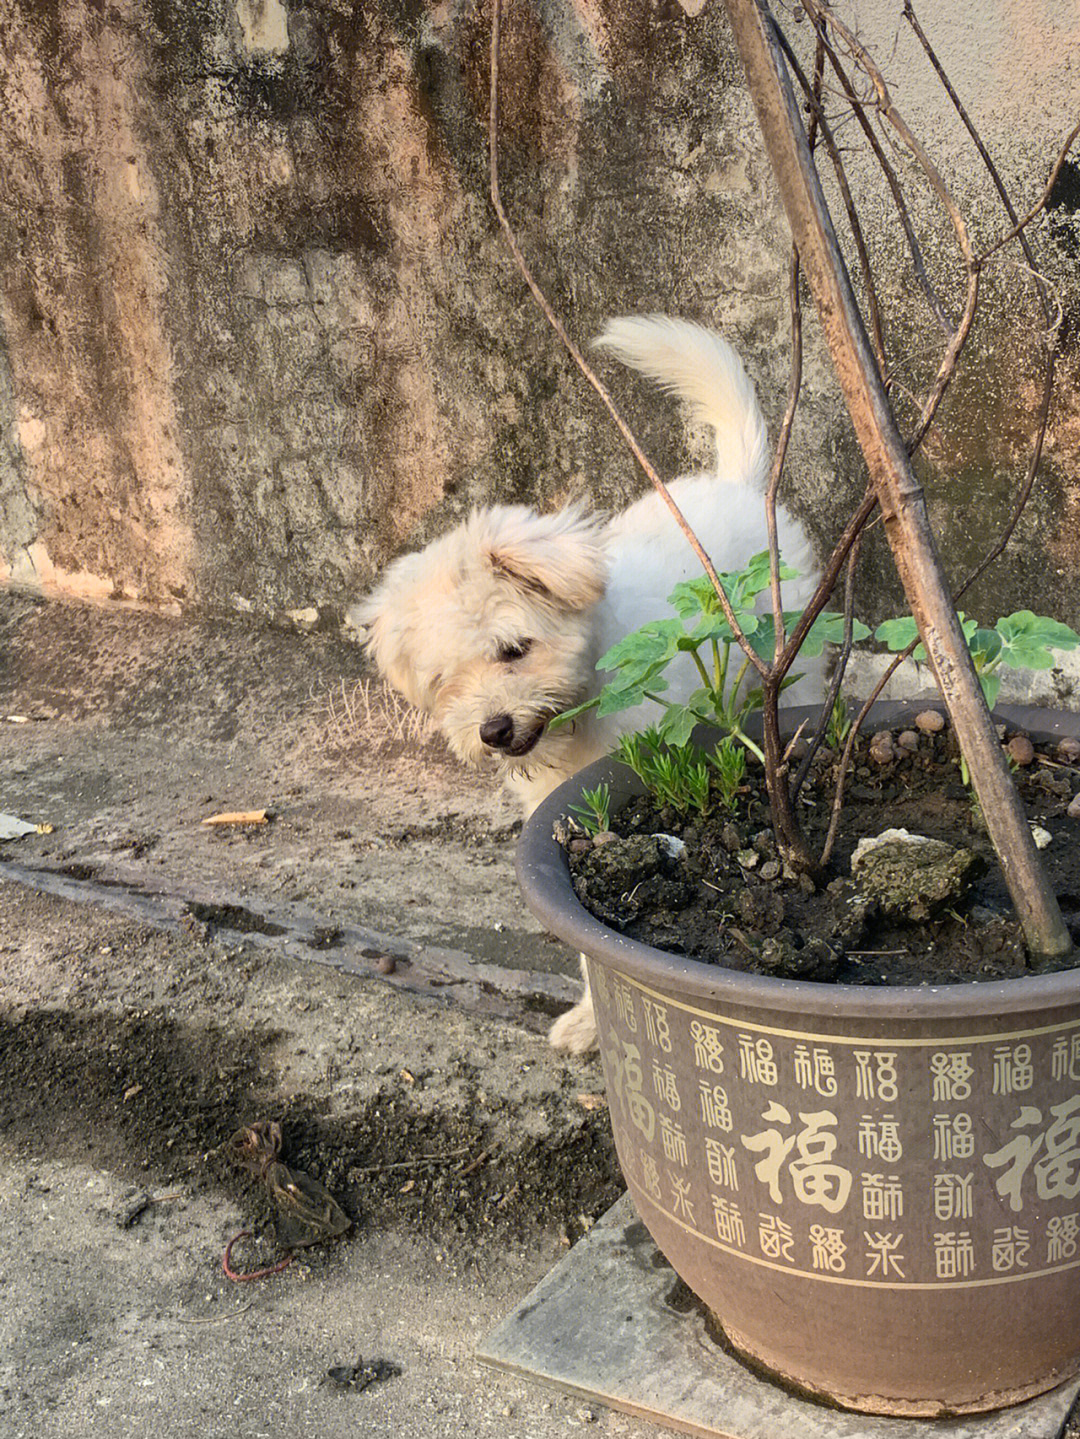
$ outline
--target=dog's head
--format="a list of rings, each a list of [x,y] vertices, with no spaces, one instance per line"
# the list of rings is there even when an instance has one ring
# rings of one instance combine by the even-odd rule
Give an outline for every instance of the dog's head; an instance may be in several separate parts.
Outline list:
[[[480,510],[459,527],[421,551],[392,562],[374,592],[349,612],[354,623],[367,629],[366,644],[384,678],[413,704],[432,716],[457,756],[471,763],[493,758],[506,772],[553,764],[569,740],[566,731],[546,732],[549,719],[584,698],[595,660],[590,612],[603,593],[607,574],[597,521],[577,506],[545,517],[519,505]]]

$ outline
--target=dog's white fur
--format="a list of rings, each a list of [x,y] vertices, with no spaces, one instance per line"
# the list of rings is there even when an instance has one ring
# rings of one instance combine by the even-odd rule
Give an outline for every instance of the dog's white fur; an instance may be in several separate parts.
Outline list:
[[[700,574],[699,563],[661,499],[651,492],[614,518],[602,518],[576,505],[544,517],[523,506],[498,506],[476,512],[460,526],[422,551],[394,560],[373,593],[350,611],[383,677],[412,703],[431,715],[457,756],[470,763],[493,760],[527,815],[555,787],[586,764],[610,751],[620,734],[649,722],[642,707],[599,719],[592,711],[569,726],[547,729],[551,717],[595,694],[603,683],[595,662],[619,638],[668,612],[666,600],[677,582]],[[670,492],[719,571],[735,570],[768,545],[763,497],[769,461],[766,430],[754,388],[736,352],[717,334],[687,322],[656,316],[613,319],[596,342],[688,404],[694,417],[714,429],[717,447],[716,473],[677,479]],[[796,518],[778,506],[778,538],[783,559],[800,574],[783,586],[786,607],[803,605],[816,583],[811,543]],[[596,1026],[586,978],[585,997],[551,1029],[551,1044],[580,1053],[596,1043]],[[669,699],[684,698],[701,683],[691,661],[685,657],[668,669]],[[788,699],[810,698],[821,690],[818,666],[788,694]]]

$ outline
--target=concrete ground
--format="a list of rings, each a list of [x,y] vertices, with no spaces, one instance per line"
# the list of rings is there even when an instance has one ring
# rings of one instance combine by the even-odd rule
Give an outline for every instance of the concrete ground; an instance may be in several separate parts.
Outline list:
[[[649,1427],[480,1367],[473,1349],[620,1193],[597,1062],[553,1057],[543,1038],[550,1015],[574,994],[574,957],[542,935],[521,906],[511,873],[516,816],[484,779],[465,774],[366,678],[357,650],[332,636],[253,630],[240,623],[197,627],[151,615],[46,603],[0,595],[0,810],[51,829],[0,844],[0,1422],[1,1438],[252,1439],[264,1435],[482,1436],[647,1435]],[[302,1250],[286,1271],[238,1285],[221,1271],[225,1243],[246,1228],[232,1263],[245,1270],[276,1260],[275,1211],[266,1189],[231,1157],[229,1136],[258,1119],[281,1123],[284,1161],[325,1184],[353,1222],[348,1236]],[[271,820],[256,828],[202,826],[216,811],[268,809]]]

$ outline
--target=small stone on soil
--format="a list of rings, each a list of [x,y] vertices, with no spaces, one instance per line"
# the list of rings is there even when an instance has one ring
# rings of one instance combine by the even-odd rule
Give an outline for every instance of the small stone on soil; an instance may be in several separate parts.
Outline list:
[[[1034,747],[1030,739],[1025,735],[1019,733],[1012,736],[1006,746],[1007,751],[1011,758],[1017,765],[1025,767],[1031,764],[1034,758]]]
[[[593,836],[593,846],[598,847],[617,839],[618,837],[612,830],[602,830]]]
[[[937,710],[926,710],[918,714],[915,719],[916,728],[926,734],[936,734],[945,728],[945,718]]]
[[[1056,751],[1056,758],[1065,763],[1074,764],[1080,761],[1080,741],[1072,737],[1066,737],[1059,742]]]
[[[1070,802],[1066,810],[1067,817],[1074,819],[1080,819],[1080,793],[1077,793]]]
[[[918,734],[914,731],[909,729],[900,732],[897,738],[897,743],[898,747],[906,751],[913,752],[917,750],[919,746],[919,739]]]
[[[871,739],[869,747],[870,758],[878,765],[884,765],[890,763],[895,757],[895,753],[891,733],[883,730],[875,733]]]

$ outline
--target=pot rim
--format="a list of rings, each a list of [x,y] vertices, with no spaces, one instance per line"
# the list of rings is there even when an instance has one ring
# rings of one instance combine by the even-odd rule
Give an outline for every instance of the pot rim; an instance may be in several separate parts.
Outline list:
[[[602,959],[637,980],[665,990],[676,984],[685,997],[763,1006],[772,1010],[818,1016],[863,1013],[868,1018],[942,1019],[1009,1014],[1075,1005],[1080,997],[1080,968],[998,981],[916,986],[859,986],[777,978],[738,971],[656,949],[608,928],[586,910],[572,889],[566,855],[551,831],[583,786],[608,781],[623,789],[632,773],[610,757],[592,763],[552,792],[526,821],[516,849],[517,876],[529,910],[551,932],[585,954]],[[1050,710],[1032,706],[1000,705],[993,712],[996,721],[1024,731],[1037,742],[1080,736],[1080,712]],[[879,703],[871,710],[867,723],[890,726],[927,709],[945,710],[939,698]],[[781,710],[782,732],[791,735],[804,719],[815,720],[820,708],[799,706]]]

